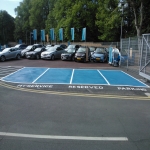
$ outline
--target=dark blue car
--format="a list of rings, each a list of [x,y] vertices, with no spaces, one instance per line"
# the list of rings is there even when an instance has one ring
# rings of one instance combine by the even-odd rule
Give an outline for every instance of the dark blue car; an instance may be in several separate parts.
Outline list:
[[[91,57],[91,61],[94,62],[107,62],[108,60],[108,54],[106,48],[102,47],[97,47],[95,51],[92,53]]]

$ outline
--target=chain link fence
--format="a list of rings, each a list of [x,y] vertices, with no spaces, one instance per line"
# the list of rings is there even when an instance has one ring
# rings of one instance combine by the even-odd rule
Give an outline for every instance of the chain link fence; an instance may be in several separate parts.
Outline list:
[[[128,70],[134,71],[138,73],[139,73],[140,61],[140,54],[141,42],[141,38],[133,37],[129,37],[131,38],[121,39],[120,53],[121,51],[121,67],[126,68]]]
[[[149,80],[150,80],[150,34],[143,34],[142,39],[141,52],[140,50],[141,54],[140,52],[141,57],[140,62],[140,67],[139,74],[145,78]]]

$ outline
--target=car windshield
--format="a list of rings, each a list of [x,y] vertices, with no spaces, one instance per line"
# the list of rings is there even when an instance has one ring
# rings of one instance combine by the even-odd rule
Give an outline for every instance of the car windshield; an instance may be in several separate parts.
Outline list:
[[[50,47],[50,49],[49,47],[47,51],[55,51],[57,49],[53,47]]]
[[[95,51],[95,47],[89,47],[91,52]]]
[[[25,49],[29,49],[28,50],[32,48],[34,46],[31,45],[29,46]]]
[[[105,53],[105,49],[103,48],[97,48],[95,52],[98,53]]]
[[[11,48],[6,48],[1,52],[8,52],[10,49]]]
[[[86,50],[86,48],[82,47],[80,47],[77,52],[85,52]]]
[[[70,45],[69,44],[68,49],[71,48],[75,48],[75,45]]]
[[[38,52],[42,49],[41,48],[37,48],[33,51]]]
[[[56,45],[53,47],[60,47],[60,45]]]
[[[67,49],[69,50],[66,52],[71,53],[75,52],[75,49]]]
[[[15,47],[19,48],[20,44],[16,45]]]

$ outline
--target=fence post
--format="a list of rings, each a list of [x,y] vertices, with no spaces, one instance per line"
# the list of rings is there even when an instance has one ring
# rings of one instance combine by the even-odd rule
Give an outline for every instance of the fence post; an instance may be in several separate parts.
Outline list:
[[[144,37],[143,39],[144,34],[142,37],[142,42],[140,50],[140,62],[139,73],[140,73],[142,66],[141,68],[142,64],[142,55],[143,43]]]
[[[129,64],[129,58],[130,46],[130,37],[129,37],[128,50],[127,57],[128,55],[127,60],[127,70],[128,72]]]

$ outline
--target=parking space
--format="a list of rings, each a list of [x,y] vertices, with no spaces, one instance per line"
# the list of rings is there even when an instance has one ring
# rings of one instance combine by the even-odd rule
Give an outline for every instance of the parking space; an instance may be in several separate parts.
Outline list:
[[[6,82],[17,83],[23,83],[42,84],[71,84],[90,85],[101,85],[120,86],[128,86],[143,87],[147,87],[149,86],[124,72],[120,70],[107,70],[87,69],[77,69],[49,68],[41,68],[29,67],[25,67],[7,76],[2,78],[1,80]]]

